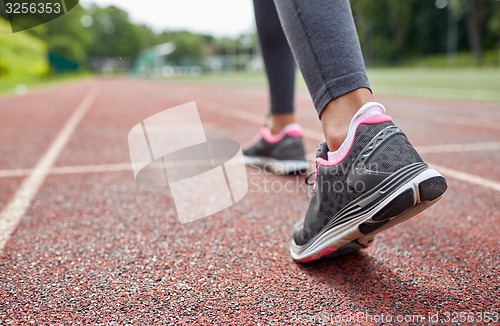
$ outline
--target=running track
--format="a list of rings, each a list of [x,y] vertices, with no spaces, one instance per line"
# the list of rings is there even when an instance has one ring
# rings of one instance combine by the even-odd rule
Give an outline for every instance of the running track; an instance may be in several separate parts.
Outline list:
[[[173,324],[332,324],[343,318],[343,324],[398,324],[402,321],[418,324],[429,324],[438,318],[441,323],[467,320],[478,324],[500,318],[499,250],[500,244],[500,104],[387,97],[378,98],[431,165],[447,176],[449,188],[441,202],[414,218],[380,234],[371,247],[359,253],[332,261],[298,264],[289,257],[288,246],[294,222],[302,218],[309,198],[301,176],[279,177],[248,168],[249,192],[240,202],[224,211],[193,223],[179,224],[170,192],[137,185],[129,163],[127,135],[131,127],[153,113],[195,100],[209,138],[230,138],[242,143],[252,137],[262,123],[267,101],[265,89],[193,85],[123,79],[102,79],[75,82],[36,90],[24,96],[9,96],[0,98],[0,305],[0,325],[39,324],[99,324],[104,325]],[[313,153],[322,136],[308,93],[300,92],[297,97],[298,115],[305,130],[307,152]]]

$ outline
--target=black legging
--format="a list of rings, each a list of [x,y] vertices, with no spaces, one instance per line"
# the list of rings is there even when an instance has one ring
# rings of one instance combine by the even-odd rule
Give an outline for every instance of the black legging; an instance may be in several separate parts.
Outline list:
[[[294,112],[294,96],[295,70],[295,61],[280,23],[276,9],[273,0],[254,0],[254,6],[256,23],[259,40],[268,80],[270,99],[270,114],[289,114]]]

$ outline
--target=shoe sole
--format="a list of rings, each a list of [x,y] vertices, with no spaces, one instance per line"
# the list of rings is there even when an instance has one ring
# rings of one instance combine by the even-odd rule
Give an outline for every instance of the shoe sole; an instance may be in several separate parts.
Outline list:
[[[309,168],[309,164],[307,161],[299,160],[280,160],[272,158],[264,157],[257,157],[243,156],[245,164],[251,166],[264,168],[269,170],[278,175],[284,175],[307,171]]]
[[[297,245],[292,239],[290,251],[292,258],[299,262],[305,263],[322,258],[333,258],[343,256],[364,248],[370,245],[376,234],[411,218],[431,206],[439,200],[447,187],[445,178],[434,169],[426,169],[415,176],[393,191],[385,194],[383,198],[372,205],[365,203],[365,208],[347,221],[339,225],[324,229],[321,234],[303,246]],[[380,187],[377,193],[384,193],[384,187]]]

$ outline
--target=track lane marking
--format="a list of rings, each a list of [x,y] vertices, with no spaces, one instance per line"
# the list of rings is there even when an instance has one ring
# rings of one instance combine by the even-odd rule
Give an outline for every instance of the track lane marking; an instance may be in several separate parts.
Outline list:
[[[129,163],[119,163],[115,164],[92,165],[76,166],[72,166],[56,167],[52,168],[48,174],[53,175],[74,174],[97,173],[111,172],[132,171],[131,164]],[[488,188],[492,190],[500,192],[500,182],[498,182],[460,171],[432,163],[433,162],[427,162],[431,167],[441,172],[446,176],[450,178]],[[29,175],[32,170],[3,170],[3,176],[6,177],[20,177]],[[11,173],[7,176],[7,171],[12,171],[13,173]],[[15,175],[14,173],[20,173]]]
[[[426,98],[442,100],[455,100],[482,101],[486,100],[493,101],[497,101],[500,97],[500,92],[494,90],[472,89],[449,88],[417,86],[404,86],[384,84],[379,84],[374,87],[374,91],[380,95],[391,96],[408,96],[422,98],[422,97]],[[401,94],[397,95],[393,92],[396,91]]]
[[[94,85],[89,88],[83,99],[70,117],[66,122],[46,152],[45,152],[27,178],[19,187],[12,198],[5,207],[0,214],[0,251],[2,251],[11,234],[15,229],[17,225],[28,209],[32,200],[37,193],[51,169],[53,165],[72,135],[85,114],[95,101],[101,89]]]
[[[500,150],[500,142],[485,142],[481,143],[473,143],[451,144],[429,145],[419,146],[415,146],[417,150],[420,154],[440,154],[458,152],[488,151],[495,150]]]
[[[485,142],[483,143],[473,143],[451,144],[432,145],[416,146],[417,151],[421,154],[442,154],[446,153],[483,151],[492,150],[500,150],[500,142]],[[107,172],[115,172],[132,170],[130,163],[125,163],[97,164],[51,167],[48,173],[50,175],[75,174]],[[19,177],[29,176],[33,171],[33,169],[5,169],[0,171],[0,178]],[[311,152],[306,155],[312,162],[315,157],[315,152]]]
[[[453,115],[445,114],[438,112],[418,112],[408,109],[400,108],[394,113],[404,115],[406,118],[417,119],[434,123],[440,123],[449,124],[472,127],[479,128],[486,128],[500,130],[500,126],[497,122],[490,119],[481,118],[459,115]]]
[[[447,177],[472,184],[480,186],[496,191],[500,192],[500,183],[491,180],[467,173],[435,164],[431,162],[427,162],[430,167],[438,171],[443,174]]]

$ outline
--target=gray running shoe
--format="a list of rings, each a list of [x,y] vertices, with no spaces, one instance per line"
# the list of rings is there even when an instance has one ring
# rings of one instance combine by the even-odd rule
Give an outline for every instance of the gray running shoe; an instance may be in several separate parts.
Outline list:
[[[290,251],[293,259],[305,263],[325,257],[337,257],[351,253],[367,246],[372,242],[376,234],[393,226],[409,219],[435,203],[439,200],[447,188],[447,184],[443,176],[425,164],[402,131],[392,123],[391,118],[384,114],[385,110],[380,104],[381,113],[370,116],[351,126],[344,153],[329,153],[326,141],[319,144],[315,166],[316,179],[304,220],[295,225]]]
[[[243,154],[246,165],[266,168],[279,175],[290,174],[307,171],[309,164],[306,160],[302,137],[302,130],[299,124],[290,124],[282,130],[280,134],[276,135],[272,135],[267,127],[262,127],[260,132],[250,143],[243,147]]]

